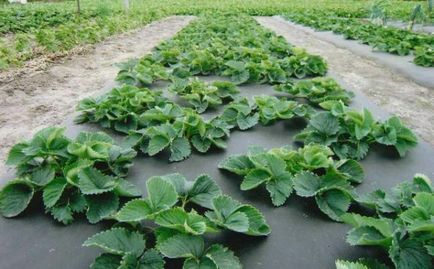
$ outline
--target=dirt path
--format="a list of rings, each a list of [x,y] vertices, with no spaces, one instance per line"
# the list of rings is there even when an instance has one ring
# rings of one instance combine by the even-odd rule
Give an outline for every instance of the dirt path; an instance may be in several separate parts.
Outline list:
[[[387,111],[399,116],[421,137],[434,146],[434,91],[423,87],[381,65],[380,65],[369,59],[358,56],[346,49],[340,48],[326,41],[322,40],[303,30],[297,29],[279,18],[273,17],[256,17],[259,23],[268,28],[285,37],[291,44],[305,48],[311,53],[323,56],[327,61],[329,68],[338,79],[353,90],[363,93]]]
[[[124,61],[130,58],[142,56],[163,40],[169,38],[189,23],[194,17],[180,16],[171,17],[152,23],[138,31],[113,37],[101,43],[84,55],[75,56],[70,60],[60,64],[56,64],[43,71],[34,72],[18,78],[8,83],[0,85],[0,175],[6,172],[4,161],[9,150],[17,141],[31,137],[35,132],[47,126],[61,124],[67,115],[73,112],[78,101],[85,97],[89,96],[100,90],[108,83],[112,82],[117,72],[117,68],[112,64]]]

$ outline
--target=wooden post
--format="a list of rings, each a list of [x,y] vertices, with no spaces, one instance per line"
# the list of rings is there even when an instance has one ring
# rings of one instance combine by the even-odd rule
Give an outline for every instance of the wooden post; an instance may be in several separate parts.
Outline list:
[[[77,6],[77,14],[80,15],[81,11],[80,4],[80,0],[76,0]]]
[[[129,1],[130,0],[124,0],[123,3],[124,1],[124,6],[125,10],[129,10],[129,4],[130,6]]]

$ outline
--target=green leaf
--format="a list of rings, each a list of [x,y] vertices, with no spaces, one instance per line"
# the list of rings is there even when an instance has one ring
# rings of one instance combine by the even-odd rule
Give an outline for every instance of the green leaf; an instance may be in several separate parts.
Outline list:
[[[187,179],[182,175],[178,173],[172,173],[174,174],[169,174],[159,177],[171,183],[175,188],[175,189],[179,196],[186,196],[191,186],[187,186],[192,182],[187,182]]]
[[[425,175],[417,173],[413,178],[413,185],[415,189],[416,192],[426,192],[430,193],[434,192],[433,188],[432,187],[431,180]]]
[[[357,245],[364,246],[362,245],[371,246],[381,246],[387,248],[390,246],[391,238],[386,237],[377,230],[375,228],[366,226],[361,226],[363,227],[358,227],[353,229],[349,231],[347,235],[347,239],[346,239],[349,244],[354,246]]]
[[[96,195],[89,195],[85,197],[88,205],[88,209],[86,213],[87,218],[90,223],[96,223],[114,214],[117,210],[119,206],[119,199],[117,195],[108,191],[107,193],[104,193]]]
[[[86,210],[87,206],[87,203],[85,197],[78,191],[80,190],[75,190],[71,195],[71,196],[69,199],[69,205],[72,211],[76,213],[82,213]]]
[[[143,254],[139,261],[139,265],[138,269],[164,269],[165,262],[159,252],[154,249],[149,249]]]
[[[194,235],[182,234],[177,234],[173,236],[168,238],[162,242],[156,245],[158,249],[165,257],[173,259],[174,258],[196,258],[201,257],[204,251],[204,242],[202,237]]]
[[[336,221],[341,221],[340,216],[348,210],[352,200],[351,196],[347,192],[337,189],[332,189],[321,193],[315,196],[316,201],[320,210],[326,214],[332,219]]]
[[[120,256],[106,253],[103,253],[95,259],[95,261],[91,264],[90,269],[117,269],[120,265],[121,261],[121,257]]]
[[[106,175],[105,175],[95,168],[91,167],[86,167],[79,172],[79,186],[82,193],[88,195],[99,194],[111,191],[117,186],[116,178]]]
[[[413,199],[416,206],[421,208],[425,210],[429,215],[433,216],[434,214],[434,193],[417,193]]]
[[[0,213],[5,217],[14,217],[18,215],[26,209],[30,202],[34,194],[34,190],[33,186],[29,183],[23,180],[17,179],[9,182],[4,186],[0,193]]]
[[[329,136],[337,134],[340,128],[340,126],[338,118],[334,116],[329,112],[320,112],[313,116],[309,123],[311,126],[320,132]]]
[[[217,269],[217,268],[214,262],[208,258],[207,257],[203,257],[199,260],[193,258],[189,258],[185,260],[183,265],[182,269]]]
[[[213,222],[230,230],[256,236],[265,235],[270,234],[270,228],[266,222],[262,214],[255,208],[253,206],[242,204],[228,196],[223,195],[213,199],[213,206],[214,212],[210,211],[206,212],[206,216]]]
[[[159,213],[155,220],[155,223],[163,227],[164,227],[180,231],[180,232],[193,234],[198,235],[205,233],[207,226],[205,220],[205,218],[198,214],[194,211],[186,213],[183,208],[177,207],[176,208],[172,208]]]
[[[261,184],[267,181],[271,178],[271,176],[267,171],[260,169],[256,168],[249,171],[243,180],[240,187],[242,191],[254,189],[255,188]]]
[[[351,213],[346,213],[341,216],[341,220],[346,223],[351,225],[354,227],[361,227],[365,226],[374,228],[380,232],[380,233],[386,237],[391,237],[393,233],[392,224],[390,220],[386,218],[382,218],[378,219],[376,218],[363,216],[358,214]]]
[[[402,240],[394,239],[391,247],[389,250],[389,256],[397,268],[402,269],[427,268],[431,268],[432,264],[432,258],[427,252],[422,243],[414,239],[409,238]]]
[[[129,253],[134,255],[135,257],[139,257],[144,251],[146,242],[144,236],[138,232],[128,230],[124,228],[112,228],[112,229],[101,232],[94,235],[88,239],[83,243],[83,246],[88,247],[92,246],[100,248],[109,253],[119,255],[124,255]]]
[[[150,214],[152,214],[152,210],[150,206],[148,201],[143,199],[136,199],[128,202],[122,207],[116,215],[116,219],[121,222],[136,222],[141,221],[147,219]]]
[[[117,179],[117,184],[114,190],[115,193],[120,196],[125,197],[137,197],[142,195],[142,193],[140,189],[137,186],[130,182],[126,180],[122,179],[118,178],[120,179]]]
[[[239,269],[243,268],[239,260],[234,254],[232,251],[225,247],[221,245],[215,244],[210,247],[207,251],[206,256],[207,257],[212,260],[218,269],[224,269],[228,268],[233,269]]]
[[[171,161],[180,161],[188,157],[191,153],[191,147],[189,142],[187,138],[181,137],[176,137],[172,142],[170,146],[171,155],[169,159]]]
[[[289,196],[291,195],[293,188],[293,183],[292,179],[288,173],[288,176],[283,176],[277,179],[268,181],[266,185],[266,190],[270,193],[273,205],[276,206],[280,206],[284,204]]]
[[[48,184],[43,190],[43,200],[45,207],[49,208],[54,206],[60,198],[67,185],[67,183],[65,179],[60,177],[57,177]]]
[[[259,118],[259,114],[257,113],[256,113],[252,115],[244,115],[240,113],[237,116],[237,124],[240,130],[246,130],[254,126],[258,123]]]
[[[206,175],[200,175],[194,182],[193,186],[188,192],[188,196],[190,201],[199,205],[206,208],[212,208],[212,200],[221,194],[220,188],[214,180],[210,176]]]
[[[246,175],[253,167],[254,169],[254,165],[246,155],[234,155],[236,156],[231,156],[222,161],[218,166],[220,169],[224,169],[239,175]]]
[[[249,220],[247,216],[247,215],[242,212],[233,212],[231,215],[227,216],[222,224],[224,227],[230,230],[242,233],[246,233],[248,231],[249,227]]]
[[[23,150],[29,146],[27,143],[18,143],[14,145],[9,152],[6,162],[7,165],[18,165],[22,162],[26,160],[28,157],[23,152]]]
[[[120,266],[119,265],[118,269],[136,269],[138,266],[138,261],[136,256],[135,258],[135,255],[128,253],[122,257],[122,260]]]
[[[239,209],[238,207],[238,212],[244,213],[247,218],[248,218],[249,226],[248,230],[246,234],[254,236],[262,236],[267,235],[271,233],[271,230],[264,217],[259,210],[254,207],[250,205],[242,205]]]
[[[178,200],[178,195],[173,184],[172,184],[160,177],[151,177],[147,182],[147,189],[149,204],[152,210],[152,212],[156,213],[169,208],[176,204]]]
[[[336,263],[336,269],[372,269],[362,264],[358,262],[351,262],[347,261],[337,260]]]
[[[73,213],[71,209],[68,204],[60,204],[62,205],[57,205],[51,208],[50,207],[50,212],[53,217],[58,221],[61,222],[66,225],[72,223],[73,221]]]
[[[39,186],[44,186],[50,182],[54,179],[56,170],[54,166],[48,164],[41,167],[39,167],[35,170],[32,173],[30,178],[32,182]]]
[[[161,135],[158,135],[154,136],[150,139],[148,148],[147,153],[151,156],[153,156],[165,149],[170,143],[170,141],[168,137]]]
[[[338,170],[343,173],[344,173],[349,176],[349,180],[356,183],[361,183],[363,180],[364,176],[364,172],[363,168],[360,163],[354,160],[345,160],[338,166]]]
[[[314,196],[321,187],[321,178],[315,174],[310,172],[304,171],[300,173],[299,173],[293,178],[294,188],[299,196],[306,197],[310,197]]]

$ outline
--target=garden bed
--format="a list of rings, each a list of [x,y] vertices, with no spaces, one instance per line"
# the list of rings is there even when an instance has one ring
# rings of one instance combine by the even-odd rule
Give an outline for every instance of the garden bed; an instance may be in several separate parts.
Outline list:
[[[3,216],[11,219],[0,218],[1,239],[0,254],[11,257],[0,261],[0,268],[83,268],[96,259],[91,268],[121,268],[127,263],[135,267],[142,265],[171,268],[209,266],[216,269],[263,268],[333,268],[337,259],[376,258],[390,265],[410,262],[405,244],[417,244],[417,263],[426,269],[430,262],[430,250],[422,247],[428,242],[410,222],[406,231],[410,238],[392,238],[397,228],[383,219],[374,219],[375,215],[388,210],[401,222],[400,210],[425,210],[422,205],[412,203],[413,193],[420,198],[432,199],[432,188],[426,177],[418,175],[406,201],[399,195],[396,208],[377,208],[372,218],[364,217],[356,231],[380,233],[387,252],[348,246],[363,243],[365,234],[351,232],[351,237],[344,238],[350,228],[339,221],[350,224],[355,212],[365,215],[371,198],[362,199],[357,194],[382,189],[387,190],[403,182],[410,182],[415,173],[434,174],[430,159],[434,151],[426,142],[416,143],[417,137],[396,117],[391,117],[361,93],[344,84],[345,89],[325,75],[327,64],[321,57],[293,47],[246,16],[204,16],[174,38],[159,45],[151,55],[122,64],[116,80],[126,84],[110,90],[115,84],[108,80],[102,96],[81,100],[77,115],[70,114],[65,123],[67,139],[61,129],[49,128],[37,134],[32,141],[15,145],[7,161],[16,166],[21,179],[7,182],[1,193],[0,208]],[[209,175],[188,184],[179,174],[191,179],[205,173]],[[83,246],[101,247],[105,253],[95,259],[98,251]],[[97,233],[83,244],[84,239],[112,225],[113,229]],[[219,79],[233,82],[208,83]],[[11,256],[24,250],[25,256]],[[106,131],[113,139],[97,130]],[[397,249],[404,254],[395,256]],[[144,198],[132,199],[146,193]]]

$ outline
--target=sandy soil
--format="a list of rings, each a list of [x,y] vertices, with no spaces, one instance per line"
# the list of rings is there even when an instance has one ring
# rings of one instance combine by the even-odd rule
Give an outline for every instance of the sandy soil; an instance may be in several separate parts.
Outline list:
[[[0,175],[6,173],[7,169],[3,164],[10,147],[20,140],[29,138],[37,131],[47,126],[61,124],[68,114],[72,113],[78,101],[99,91],[116,77],[117,69],[113,64],[124,61],[130,58],[142,56],[163,40],[169,38],[189,23],[194,17],[178,16],[168,18],[152,23],[137,31],[113,37],[97,45],[82,55],[75,56],[65,62],[52,65],[44,70],[29,68],[22,72],[16,72],[17,76],[11,81],[0,83]]]
[[[259,23],[268,28],[283,36],[293,45],[303,47],[313,54],[318,54],[325,58],[328,64],[329,68],[339,80],[356,92],[361,92],[367,96],[387,111],[401,117],[421,138],[434,145],[434,90],[425,88],[381,65],[369,59],[358,56],[346,49],[340,48],[309,33],[294,27],[282,20],[274,17],[256,17]]]

